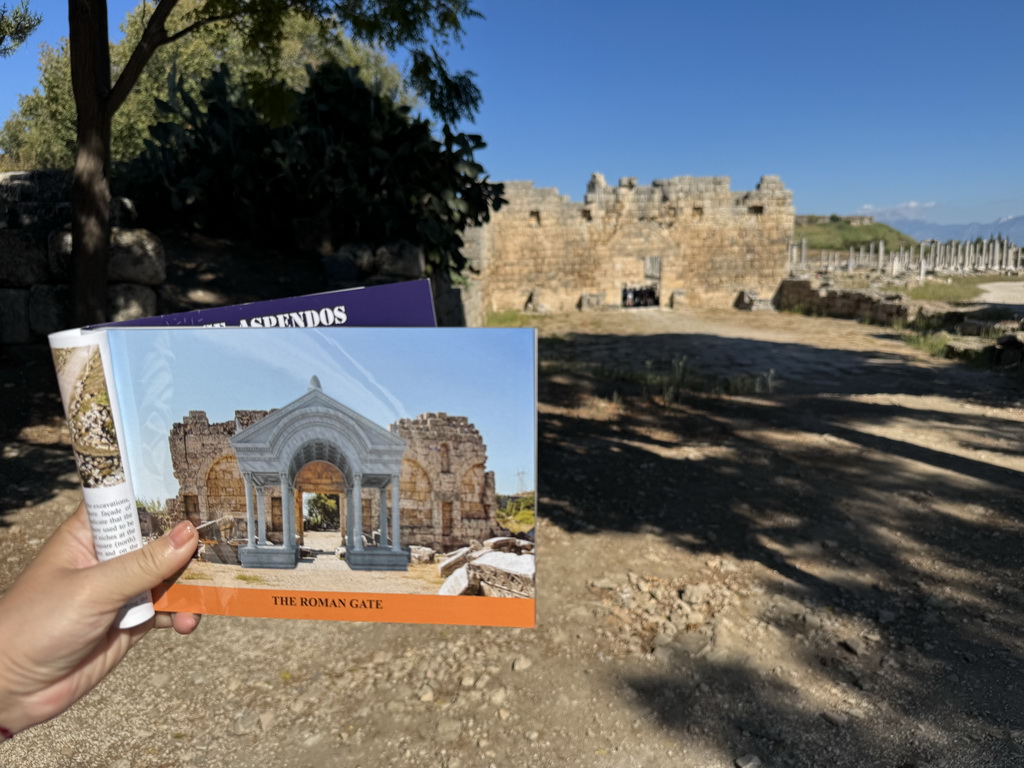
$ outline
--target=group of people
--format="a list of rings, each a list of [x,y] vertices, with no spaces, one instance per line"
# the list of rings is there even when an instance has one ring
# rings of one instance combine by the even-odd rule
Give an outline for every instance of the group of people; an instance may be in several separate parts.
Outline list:
[[[636,286],[622,285],[622,307],[634,307],[659,306],[658,289],[656,285]]]

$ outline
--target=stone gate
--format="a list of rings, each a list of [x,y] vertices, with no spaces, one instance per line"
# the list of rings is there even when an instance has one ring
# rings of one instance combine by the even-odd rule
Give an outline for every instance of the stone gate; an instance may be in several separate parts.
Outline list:
[[[210,424],[204,411],[193,411],[171,429],[170,442],[173,469],[180,491],[167,505],[172,517],[189,518],[198,526],[219,520],[235,520],[234,530],[244,532],[236,543],[240,563],[254,567],[295,567],[303,538],[302,493],[324,493],[336,496],[342,504],[345,559],[352,568],[378,570],[407,568],[410,544],[446,551],[501,534],[495,518],[497,503],[493,472],[486,471],[486,448],[479,432],[465,417],[434,413],[401,420],[386,430],[324,394],[315,376],[306,394],[280,409],[266,411],[238,410],[233,421]]]
[[[777,176],[763,176],[754,191],[732,192],[729,177],[675,177],[639,187],[635,178],[622,178],[616,186],[608,185],[601,174],[593,174],[583,203],[575,203],[551,188],[535,188],[532,182],[506,182],[504,196],[509,203],[493,213],[488,224],[466,231],[464,253],[480,274],[478,289],[483,312],[528,309],[562,311],[581,307],[622,306],[625,289],[653,290],[662,306],[730,306],[740,292],[769,296],[788,271],[788,249],[795,229],[792,195]]]

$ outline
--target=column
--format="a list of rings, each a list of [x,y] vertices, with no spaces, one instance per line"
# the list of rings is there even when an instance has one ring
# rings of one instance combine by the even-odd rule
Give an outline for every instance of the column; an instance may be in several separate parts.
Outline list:
[[[257,544],[263,545],[267,545],[266,524],[266,504],[265,489],[262,484],[257,484],[257,507],[258,529],[258,539]]]
[[[806,270],[807,264],[807,239],[802,237],[801,246],[801,261],[802,265]]]
[[[290,486],[286,473],[280,473],[279,478],[281,490],[283,539],[285,549],[294,549],[296,545],[295,538],[295,520],[294,495]]]
[[[247,545],[251,548],[255,546],[255,528],[253,504],[253,489],[251,477],[251,473],[243,473],[243,478],[246,506]]]
[[[354,519],[353,532],[353,549],[360,552],[363,548],[362,543],[362,478],[361,473],[354,473],[353,502],[353,515]]]
[[[352,491],[351,486],[346,483],[345,496],[345,546],[347,551],[353,550],[354,546],[352,534],[354,526],[352,511],[353,507],[352,502]]]
[[[391,491],[392,495],[391,512],[392,551],[401,551],[400,540],[399,510],[400,506],[399,501],[399,475],[393,475],[391,479]]]
[[[386,486],[381,486],[379,490],[379,545],[382,549],[387,546],[388,528],[387,499]]]

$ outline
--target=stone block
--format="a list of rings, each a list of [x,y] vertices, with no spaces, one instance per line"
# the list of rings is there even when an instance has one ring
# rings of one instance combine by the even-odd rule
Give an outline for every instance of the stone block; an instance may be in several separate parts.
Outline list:
[[[46,250],[38,247],[34,239],[27,234],[13,230],[0,230],[0,286],[15,288],[26,288],[32,285],[46,281],[49,277]]]
[[[47,255],[49,270],[53,280],[64,283],[70,282],[71,266],[72,238],[71,232],[66,230],[56,230],[51,233],[48,239]]]
[[[461,595],[474,594],[472,585],[469,578],[468,567],[464,565],[455,571],[447,578],[438,591],[439,595],[457,596]]]
[[[31,336],[29,318],[29,297],[30,293],[28,289],[0,289],[0,343],[9,344],[27,343],[32,340]]]
[[[111,282],[137,283],[152,286],[160,286],[166,279],[166,258],[162,244],[156,236],[147,230],[141,229],[124,229],[116,228],[112,230],[108,277]]]
[[[111,201],[111,208],[110,213],[112,227],[130,227],[138,218],[136,207],[133,201],[124,197],[114,197]],[[68,219],[70,222],[70,205],[69,207]]]
[[[116,322],[153,316],[157,311],[157,294],[153,289],[146,286],[129,283],[112,284],[108,289],[108,315],[111,321]]]
[[[468,547],[464,547],[450,554],[438,564],[438,575],[442,578],[448,577],[468,561],[470,550]]]
[[[71,174],[64,171],[43,171],[37,170],[0,173],[0,201],[9,202],[40,202],[57,203],[69,199],[71,190]]]
[[[417,279],[423,277],[425,273],[425,256],[422,248],[404,241],[378,247],[374,255],[374,271],[378,274],[407,279]]]
[[[40,337],[71,327],[70,314],[71,293],[69,286],[53,285],[35,285],[30,289],[29,308],[29,321],[31,332]]]
[[[484,595],[502,597],[520,597],[531,598],[535,597],[535,586],[536,564],[535,558],[532,554],[518,555],[512,553],[491,551],[478,558],[468,565],[468,579],[471,584],[477,584]]]

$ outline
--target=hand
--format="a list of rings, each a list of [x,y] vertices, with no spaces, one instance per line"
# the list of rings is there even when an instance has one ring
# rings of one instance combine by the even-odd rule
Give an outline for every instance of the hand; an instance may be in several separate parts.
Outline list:
[[[198,615],[158,613],[154,618],[129,630],[116,628],[117,611],[131,598],[153,588],[185,567],[198,545],[198,534],[191,524],[183,520],[172,531],[141,549],[101,563],[97,560],[84,503],[58,528],[8,592],[0,600],[0,726],[14,733],[60,714],[99,683],[150,629],[172,627],[180,634],[190,634],[198,624]]]

